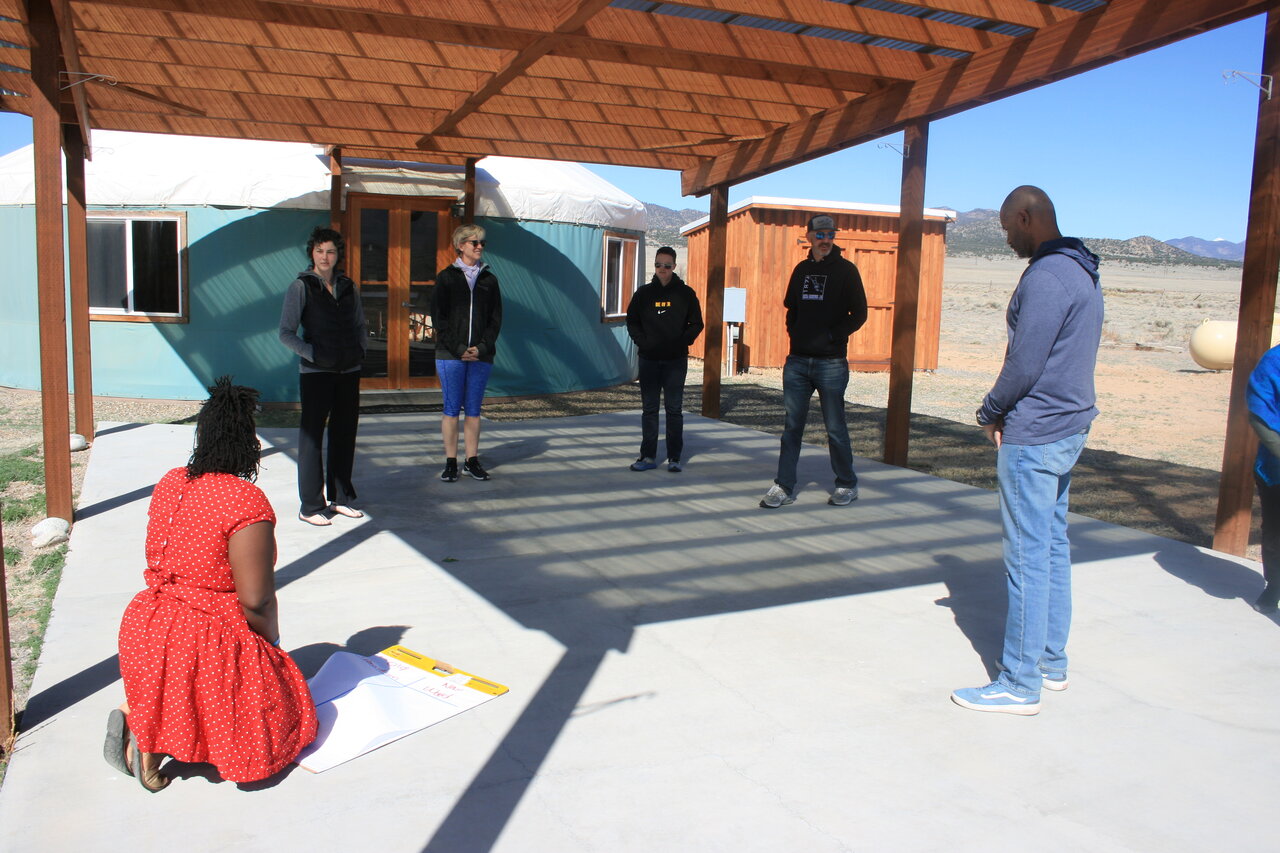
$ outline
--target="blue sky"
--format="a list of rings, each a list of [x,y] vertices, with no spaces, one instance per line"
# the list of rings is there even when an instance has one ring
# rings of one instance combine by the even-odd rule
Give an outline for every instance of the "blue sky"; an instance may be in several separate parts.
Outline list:
[[[1243,79],[1224,84],[1224,70],[1259,72],[1264,18],[1257,17],[931,124],[926,204],[962,210],[998,207],[1008,190],[1024,182],[1041,186],[1055,199],[1063,232],[1079,236],[1127,238],[1146,234],[1163,240],[1187,236],[1242,241],[1245,233],[1259,89]],[[902,161],[896,151],[872,142],[730,188],[730,202],[754,195],[897,204]],[[707,198],[682,198],[678,172],[589,165],[603,177],[640,200],[675,208],[707,209]],[[0,112],[0,155],[31,142],[29,118]]]
[[[1064,233],[1087,237],[1127,238],[1146,234],[1164,240],[1188,236],[1243,241],[1245,233],[1259,90],[1244,79],[1224,84],[1223,70],[1260,71],[1264,18],[1257,17],[933,123],[930,128],[926,204],[957,209],[998,208],[1008,190],[1025,182],[1043,187],[1055,201]],[[872,142],[730,188],[730,204],[753,195],[898,204],[902,161],[896,152]],[[588,167],[639,200],[675,208],[709,209],[707,198],[682,198],[678,172],[599,166]]]

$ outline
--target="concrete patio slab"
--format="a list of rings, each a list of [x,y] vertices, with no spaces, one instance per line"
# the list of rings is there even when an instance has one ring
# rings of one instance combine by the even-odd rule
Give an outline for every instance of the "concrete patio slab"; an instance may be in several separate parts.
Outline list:
[[[277,577],[284,644],[310,674],[336,649],[368,654],[398,642],[510,686],[504,697],[320,775],[296,768],[268,784],[238,788],[204,766],[169,764],[176,782],[154,797],[100,760],[105,717],[123,698],[114,652],[120,613],[141,584],[150,485],[191,450],[191,427],[118,425],[102,429],[92,451],[65,570],[16,752],[0,793],[0,849],[16,851],[556,851],[632,851],[1063,850],[1124,851],[1273,850],[1274,755],[1280,744],[1279,625],[1247,607],[1262,585],[1257,564],[1073,516],[1076,599],[1070,690],[1043,696],[1043,712],[1032,719],[973,713],[948,702],[950,689],[985,683],[1002,636],[1004,592],[995,494],[859,459],[861,499],[845,509],[825,505],[831,477],[824,449],[804,448],[798,502],[774,511],[756,507],[776,464],[777,438],[717,421],[688,416],[685,473],[627,471],[638,440],[638,413],[486,425],[482,445],[492,481],[439,482],[437,420],[424,415],[379,415],[362,419],[356,478],[368,518],[316,529],[297,522],[292,433],[265,429],[262,486],[279,513]]]

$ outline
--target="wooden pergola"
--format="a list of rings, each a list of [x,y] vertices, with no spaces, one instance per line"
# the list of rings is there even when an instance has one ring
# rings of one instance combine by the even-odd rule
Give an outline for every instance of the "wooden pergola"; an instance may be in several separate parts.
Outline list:
[[[91,156],[94,128],[314,143],[331,147],[338,187],[341,156],[467,164],[489,154],[680,170],[685,194],[710,196],[711,222],[703,415],[718,418],[728,190],[732,184],[893,133],[905,131],[894,338],[884,456],[890,464],[906,464],[929,122],[1264,12],[1269,13],[1263,74],[1273,75],[1280,64],[1279,0],[680,0],[267,0],[0,0],[0,109],[31,115],[34,131],[41,359],[48,514],[71,520],[66,303],[69,280],[76,432],[93,436],[85,246],[84,159]],[[1248,471],[1253,445],[1242,401],[1248,371],[1268,346],[1280,249],[1280,172],[1277,168],[1278,99],[1261,98],[1237,351],[1215,547],[1240,554],[1246,543],[1252,494]],[[68,200],[64,235],[62,198]]]

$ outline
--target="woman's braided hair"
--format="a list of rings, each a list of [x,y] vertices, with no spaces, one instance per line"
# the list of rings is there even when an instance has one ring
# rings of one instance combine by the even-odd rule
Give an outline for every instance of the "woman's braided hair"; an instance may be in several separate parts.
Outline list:
[[[260,463],[261,449],[257,438],[254,418],[259,392],[251,387],[233,385],[230,376],[224,375],[209,387],[210,397],[202,406],[196,420],[195,445],[187,466],[187,477],[192,480],[206,473],[227,473],[253,482],[257,478]]]

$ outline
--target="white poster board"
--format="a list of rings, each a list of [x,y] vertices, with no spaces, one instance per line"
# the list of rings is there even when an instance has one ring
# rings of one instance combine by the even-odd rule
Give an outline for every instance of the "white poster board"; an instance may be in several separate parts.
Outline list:
[[[502,695],[508,688],[461,671],[401,646],[393,646],[375,655],[363,656],[336,651],[308,682],[316,708],[319,726],[316,739],[294,761],[308,771],[319,773]]]

